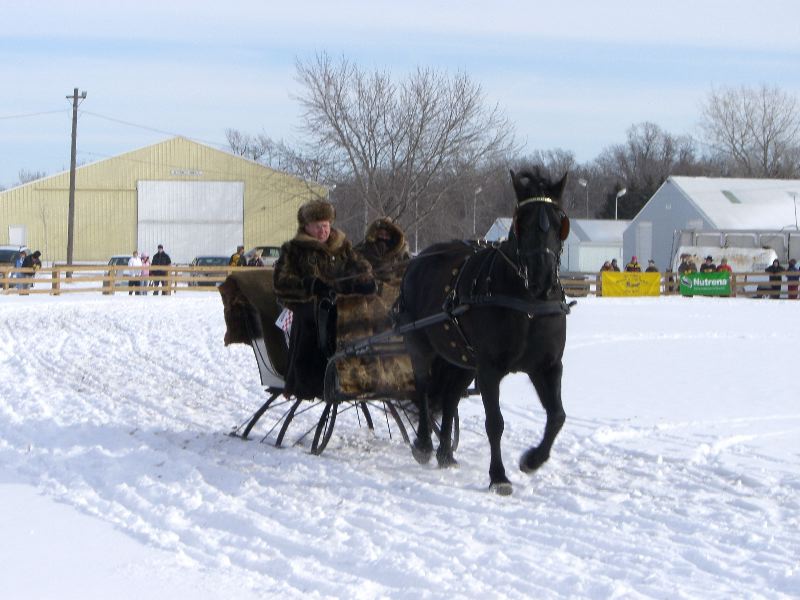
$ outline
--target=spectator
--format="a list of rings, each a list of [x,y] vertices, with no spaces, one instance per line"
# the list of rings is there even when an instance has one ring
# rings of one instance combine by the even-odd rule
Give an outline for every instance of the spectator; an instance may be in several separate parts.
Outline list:
[[[148,279],[150,274],[150,270],[149,268],[151,264],[150,260],[149,255],[143,252],[141,255],[142,264],[143,268],[141,272],[144,279],[139,285],[143,288],[141,292],[142,295],[147,295]]]
[[[648,260],[648,265],[645,271],[646,272],[659,272],[657,266],[656,268],[655,262],[652,258]]]
[[[700,267],[700,272],[703,273],[716,272],[717,269],[715,264],[713,262],[713,257],[709,255],[705,259],[703,263]]]
[[[17,258],[14,263],[14,269],[21,269],[27,255],[26,250],[21,250]],[[23,273],[18,272],[14,274],[14,277],[20,279],[23,277]],[[24,284],[20,283],[15,286],[19,289],[23,289],[23,285]]]
[[[355,252],[344,233],[332,226],[335,216],[334,206],[323,200],[313,200],[301,206],[298,212],[298,230],[293,238],[282,245],[273,275],[275,293],[281,306],[293,312],[284,393],[302,399],[322,398],[323,382],[327,360],[335,348],[335,331],[336,317],[335,294],[340,293],[373,294],[376,288],[369,262]]]
[[[619,268],[617,259],[615,258],[611,260],[611,271],[616,272],[620,272],[620,268]]]
[[[717,267],[717,272],[726,272],[730,274],[733,272],[732,269],[728,263],[728,262],[727,258],[723,257],[720,262],[720,263]]]
[[[33,273],[26,273],[21,276],[29,280],[27,283],[23,283],[21,289],[27,290],[33,286],[32,280],[36,277],[36,272],[42,267],[40,258],[41,254],[38,249],[31,254],[25,257],[21,264],[21,268],[26,269],[32,269]]]
[[[128,283],[129,291],[129,295],[133,294],[135,290],[132,288],[137,288],[141,286],[141,281],[132,279],[132,278],[141,276],[141,271],[142,261],[137,250],[134,250],[131,257],[128,261],[128,266],[129,268],[126,273],[129,278]],[[136,295],[140,295],[140,291],[136,291]]]
[[[635,255],[631,257],[631,261],[626,264],[625,271],[628,272],[641,272],[641,268],[638,262],[637,257]]]
[[[612,266],[610,261],[605,261],[601,267],[599,275],[596,280],[596,293],[598,297],[602,295],[602,272],[608,272],[612,271]]]
[[[256,250],[253,255],[247,263],[247,266],[254,267],[263,267],[264,263],[262,259],[262,250]]]
[[[768,288],[770,291],[769,296],[773,299],[780,299],[782,276],[784,270],[778,259],[774,259],[773,263],[764,270],[770,273],[769,280],[773,284]]]
[[[680,275],[698,272],[695,263],[691,260],[691,256],[688,254],[681,254],[681,262],[678,268],[679,275]]]
[[[800,279],[800,275],[796,274],[799,271],[796,259],[792,258],[789,261],[786,271],[787,271],[788,292],[788,299],[798,299],[798,280]],[[788,273],[794,273],[790,276]]]
[[[247,261],[245,257],[244,246],[239,244],[236,251],[230,258],[229,262],[229,266],[238,267],[247,266]]]
[[[164,277],[166,276],[167,272],[163,270],[153,270],[152,275],[154,278],[152,282],[154,289],[153,295],[158,295],[158,285],[162,286],[161,295],[168,295],[167,283]],[[171,265],[171,257],[165,252],[162,244],[159,244],[156,254],[152,257],[151,266],[166,266]]]
[[[720,263],[717,267],[716,271],[721,272],[728,273],[730,285],[731,290],[733,295],[736,295],[736,284],[732,269],[728,263],[727,257],[723,257],[720,259]]]

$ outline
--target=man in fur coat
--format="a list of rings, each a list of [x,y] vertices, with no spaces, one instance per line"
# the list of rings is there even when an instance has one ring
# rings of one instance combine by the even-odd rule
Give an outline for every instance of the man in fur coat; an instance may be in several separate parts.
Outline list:
[[[409,248],[403,231],[388,216],[374,220],[367,228],[364,241],[356,247],[356,251],[369,261],[372,267],[375,278],[382,283],[388,282],[396,286],[402,278],[410,258]]]
[[[336,321],[335,294],[373,294],[376,288],[370,264],[356,253],[342,231],[333,227],[335,212],[333,205],[323,200],[313,200],[301,206],[298,212],[298,229],[293,239],[282,245],[279,258],[274,267],[274,290],[281,305],[293,312],[289,346],[289,359],[284,392],[300,399],[322,398],[324,373],[328,358],[334,350]]]

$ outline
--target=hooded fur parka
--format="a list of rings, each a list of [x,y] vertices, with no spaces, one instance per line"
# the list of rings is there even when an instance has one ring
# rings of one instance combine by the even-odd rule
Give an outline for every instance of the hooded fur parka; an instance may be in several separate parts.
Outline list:
[[[354,249],[371,264],[375,278],[383,282],[399,283],[405,271],[410,255],[409,248],[404,233],[391,219],[384,217],[373,221],[369,226],[366,232],[364,241]],[[378,231],[381,229],[388,231],[390,240],[383,240],[378,238]]]

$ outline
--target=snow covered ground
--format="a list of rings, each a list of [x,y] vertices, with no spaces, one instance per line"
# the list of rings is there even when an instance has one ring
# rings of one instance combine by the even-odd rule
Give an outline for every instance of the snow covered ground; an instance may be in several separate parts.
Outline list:
[[[360,427],[353,411],[339,416],[331,443],[320,458],[309,454],[308,442],[279,449],[259,441],[267,427],[259,425],[248,443],[226,435],[264,400],[251,350],[243,345],[224,348],[222,307],[218,296],[105,297],[87,295],[63,297],[0,297],[0,565],[4,598],[341,598],[796,598],[800,596],[800,404],[797,399],[800,302],[726,299],[581,299],[569,319],[563,395],[568,417],[548,464],[531,477],[515,469],[520,453],[540,438],[544,415],[526,378],[514,375],[504,381],[501,395],[505,418],[504,458],[515,489],[511,498],[488,494],[488,450],[478,398],[462,401],[459,469],[444,470],[416,465],[404,443],[378,422],[374,433]],[[292,441],[315,416],[311,410],[289,430]]]

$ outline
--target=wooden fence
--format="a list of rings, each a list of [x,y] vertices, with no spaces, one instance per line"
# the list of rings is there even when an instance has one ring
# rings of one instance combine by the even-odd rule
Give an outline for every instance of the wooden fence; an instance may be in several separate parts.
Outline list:
[[[16,294],[37,294],[100,293],[110,295],[117,294],[166,292],[167,294],[205,292],[215,292],[217,286],[232,272],[256,268],[264,270],[267,277],[272,277],[272,267],[186,266],[150,267],[150,275],[130,276],[125,273],[130,269],[125,265],[118,266],[100,265],[55,265],[43,268],[35,273],[30,269],[16,269],[6,266],[0,267],[0,287],[3,295]],[[732,295],[736,297],[782,297],[797,296],[797,290],[789,290],[788,285],[795,285],[799,282],[787,282],[784,272],[781,284],[768,281],[768,274],[760,272],[734,274],[731,281]],[[573,297],[597,296],[599,273],[570,273],[561,277],[566,294]],[[676,273],[661,274],[661,295],[679,295],[679,278]],[[152,271],[164,271],[166,275],[156,277]]]
[[[131,269],[126,265],[113,266],[107,265],[56,265],[49,267],[44,267],[34,273],[33,269],[19,269],[0,267],[0,286],[3,294],[45,294],[58,295],[72,293],[100,293],[108,295],[134,293],[144,294],[157,292],[166,294],[216,291],[216,287],[232,272],[256,268],[270,271],[264,275],[272,277],[272,267],[182,266],[151,267],[147,275],[133,276],[126,273]],[[165,273],[160,276],[153,273]]]

